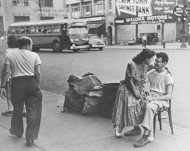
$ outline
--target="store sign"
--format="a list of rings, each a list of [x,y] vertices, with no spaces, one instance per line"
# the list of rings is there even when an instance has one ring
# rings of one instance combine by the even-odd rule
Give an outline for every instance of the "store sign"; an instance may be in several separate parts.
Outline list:
[[[121,19],[122,18],[115,19],[115,24],[125,24],[129,25],[142,24],[151,24],[160,23],[167,22],[165,23],[174,22],[175,20],[175,18],[171,15],[158,15],[154,16],[146,16],[136,17]]]
[[[100,17],[96,17],[86,18],[82,18],[84,19],[88,22],[93,21],[104,21],[105,19],[105,17],[103,16],[98,16]]]
[[[184,5],[178,5],[174,8],[173,13],[174,15],[178,17],[182,17],[184,12]]]
[[[158,15],[169,14],[173,14],[173,10],[175,6],[175,1],[173,0],[116,0],[116,6],[117,14],[117,18],[133,17],[138,15],[139,16],[149,16]]]

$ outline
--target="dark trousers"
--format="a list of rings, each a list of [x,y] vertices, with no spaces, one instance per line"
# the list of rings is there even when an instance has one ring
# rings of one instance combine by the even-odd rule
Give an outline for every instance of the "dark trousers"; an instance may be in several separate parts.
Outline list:
[[[25,104],[27,116],[26,118],[27,124],[26,131],[25,135],[27,140],[33,140],[38,138],[38,136],[40,125],[41,120],[42,104],[42,94],[38,84],[36,80],[33,76],[24,76],[20,77],[17,77],[12,79],[11,88],[11,99],[13,106],[14,109],[11,121],[11,129],[15,135],[22,135],[24,131],[23,126],[23,120],[22,115],[24,104]]]

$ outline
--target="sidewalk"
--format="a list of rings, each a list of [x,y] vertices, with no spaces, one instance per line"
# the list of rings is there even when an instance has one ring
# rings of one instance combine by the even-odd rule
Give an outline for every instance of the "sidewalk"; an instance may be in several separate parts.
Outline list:
[[[158,126],[157,128],[155,141],[150,144],[139,149],[133,148],[133,143],[141,137],[124,137],[120,139],[114,138],[114,131],[111,123],[111,119],[101,117],[93,116],[83,116],[79,114],[66,112],[67,113],[61,113],[62,108],[59,100],[64,101],[64,96],[57,94],[45,91],[43,91],[43,109],[41,125],[39,139],[35,141],[35,145],[31,148],[25,147],[25,137],[19,139],[9,134],[8,130],[10,127],[10,121],[11,117],[5,117],[0,115],[0,151],[40,151],[126,151],[131,151],[135,150],[148,151],[189,151],[190,147],[189,140],[190,130],[181,128],[174,125],[174,135],[171,134],[170,128],[168,124],[168,119],[163,120],[163,129],[164,130],[160,131]],[[0,112],[4,111],[7,107],[5,102],[0,97]],[[61,107],[56,107],[59,105]]]
[[[163,48],[163,44],[162,46],[160,42],[156,45],[147,45],[146,49],[147,48],[148,48],[156,50],[180,50],[178,49],[183,50],[190,49],[190,44],[189,46],[187,42],[186,44],[187,48],[181,48],[181,43],[166,43],[165,48]],[[142,45],[129,45],[123,46],[117,45],[114,45],[110,46],[106,46],[106,48],[111,49],[117,48],[122,49],[136,50],[143,49]]]

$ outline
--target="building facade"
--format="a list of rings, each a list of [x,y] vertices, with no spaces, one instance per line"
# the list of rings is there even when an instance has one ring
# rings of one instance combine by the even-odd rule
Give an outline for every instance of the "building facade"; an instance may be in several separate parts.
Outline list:
[[[115,18],[115,0],[65,0],[68,12],[68,17],[71,18],[81,18],[86,20],[89,28],[89,33],[98,35],[100,37],[104,36],[105,40],[107,45],[110,45],[115,44],[115,28],[114,24]]]
[[[178,5],[183,5],[183,6],[187,4],[187,0],[116,0],[115,6],[116,10],[115,29],[116,27],[116,43],[121,43],[125,41],[127,41],[133,37],[139,37],[140,33],[158,33],[158,37],[159,41],[174,42],[184,34],[188,34],[187,33],[183,33],[184,31],[183,27],[184,29],[183,23],[181,17],[179,17],[173,14],[173,12],[174,8]],[[185,26],[187,32],[187,26]]]
[[[68,16],[67,10],[65,6],[65,0],[0,0],[0,36],[2,36],[7,29],[8,25],[9,25],[12,23],[22,21],[34,21],[52,19],[60,19],[67,18]]]

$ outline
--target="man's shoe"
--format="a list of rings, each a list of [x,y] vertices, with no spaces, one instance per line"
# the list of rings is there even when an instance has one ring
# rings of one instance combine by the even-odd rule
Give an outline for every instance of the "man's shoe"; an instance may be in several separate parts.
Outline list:
[[[32,140],[27,140],[26,146],[31,147],[34,145],[34,141]]]
[[[9,129],[10,134],[17,136],[19,138],[23,137],[21,136],[23,135],[19,135],[15,133],[14,133],[12,129]]]
[[[14,114],[13,113],[12,109],[11,111],[7,111],[0,113],[4,116],[6,116]]]
[[[141,139],[134,144],[134,147],[137,148],[144,146],[150,143],[151,143],[148,138],[149,137],[144,137],[144,135]]]
[[[124,133],[124,136],[136,136],[141,134],[141,130],[137,130],[133,129]]]

